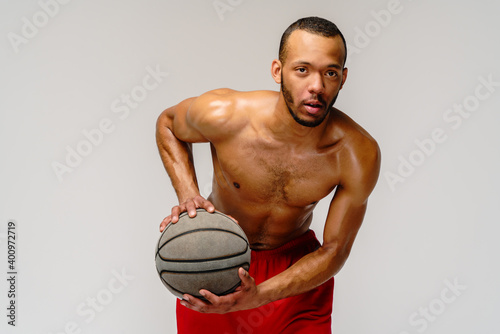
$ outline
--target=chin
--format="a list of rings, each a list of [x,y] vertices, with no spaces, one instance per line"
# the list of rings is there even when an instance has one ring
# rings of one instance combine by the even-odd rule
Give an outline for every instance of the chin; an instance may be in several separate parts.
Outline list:
[[[326,117],[328,113],[326,113],[321,117],[317,119],[310,120],[306,120],[299,117],[294,113],[291,110],[290,112],[294,120],[299,124],[306,127],[310,127],[311,128],[316,127],[322,123]]]

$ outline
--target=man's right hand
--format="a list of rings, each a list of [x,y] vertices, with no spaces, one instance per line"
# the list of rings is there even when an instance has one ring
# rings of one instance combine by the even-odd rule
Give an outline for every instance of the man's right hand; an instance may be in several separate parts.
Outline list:
[[[160,225],[160,232],[162,232],[169,223],[177,223],[179,219],[179,215],[184,212],[187,212],[190,218],[196,217],[196,209],[199,208],[205,209],[206,211],[211,213],[215,212],[215,208],[213,204],[208,200],[199,195],[196,196],[188,199],[184,202],[177,205],[172,208],[170,215],[163,219]]]

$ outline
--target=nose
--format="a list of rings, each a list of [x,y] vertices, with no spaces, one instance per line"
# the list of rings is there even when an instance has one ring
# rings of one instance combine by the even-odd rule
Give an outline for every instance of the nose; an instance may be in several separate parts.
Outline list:
[[[319,95],[323,93],[325,88],[323,78],[321,74],[320,73],[316,73],[316,74],[310,76],[309,91],[311,93],[317,94]]]

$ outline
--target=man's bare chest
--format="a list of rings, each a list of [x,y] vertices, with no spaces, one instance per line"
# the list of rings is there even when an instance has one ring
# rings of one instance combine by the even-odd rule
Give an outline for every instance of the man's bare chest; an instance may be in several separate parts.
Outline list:
[[[218,181],[226,188],[232,188],[248,201],[284,204],[295,206],[306,206],[314,203],[327,195],[336,185],[338,179],[334,162],[331,156],[313,151],[306,151],[296,152],[280,145],[267,145],[258,143],[245,143],[238,145],[213,147],[214,163],[214,170]]]

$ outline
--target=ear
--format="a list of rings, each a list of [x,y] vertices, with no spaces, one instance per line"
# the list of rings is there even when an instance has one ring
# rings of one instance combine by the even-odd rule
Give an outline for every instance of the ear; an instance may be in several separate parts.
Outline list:
[[[348,70],[349,69],[345,67],[342,72],[342,80],[340,89],[342,89],[343,86],[347,78]]]
[[[274,59],[276,60],[273,60],[271,68],[271,74],[274,80],[277,84],[281,84],[281,80],[282,64],[278,59]]]

